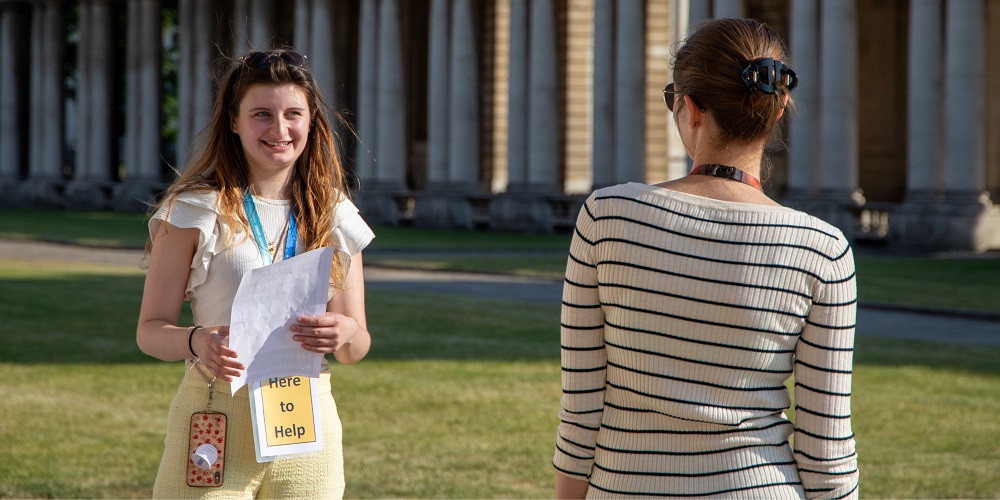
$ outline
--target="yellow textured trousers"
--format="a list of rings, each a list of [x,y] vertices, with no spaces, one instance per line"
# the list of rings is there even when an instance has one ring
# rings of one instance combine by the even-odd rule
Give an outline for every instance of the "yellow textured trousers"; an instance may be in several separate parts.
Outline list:
[[[229,382],[219,381],[215,383],[211,410],[227,414],[228,432],[224,481],[222,487],[189,487],[186,482],[190,418],[193,413],[208,410],[208,396],[207,383],[195,368],[188,370],[169,408],[164,451],[153,489],[153,498],[325,498],[342,498],[345,487],[341,423],[331,391],[329,371],[323,371],[319,380],[321,421],[323,436],[323,451],[296,458],[278,460],[267,463],[257,463],[254,445],[247,386],[240,389],[231,397]]]

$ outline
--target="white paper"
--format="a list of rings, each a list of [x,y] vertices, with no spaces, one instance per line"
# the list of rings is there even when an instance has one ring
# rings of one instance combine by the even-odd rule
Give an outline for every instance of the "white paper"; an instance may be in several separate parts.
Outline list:
[[[322,354],[305,351],[299,342],[293,340],[289,327],[294,324],[297,317],[303,315],[320,315],[326,312],[329,281],[334,249],[328,247],[314,250],[274,264],[252,270],[244,275],[235,296],[231,313],[229,345],[247,368],[231,382],[232,394],[248,383],[276,377],[299,376],[318,378],[321,368]]]
[[[250,384],[249,399],[250,403],[256,458],[258,463],[272,462],[278,459],[295,458],[301,455],[319,451],[323,449],[323,438],[321,412],[320,408],[318,379],[310,377],[310,395],[312,402],[312,412],[311,417],[315,431],[315,441],[273,446],[269,446],[267,442],[268,433],[273,430],[273,423],[269,424],[265,418],[261,394],[261,382],[254,382]]]

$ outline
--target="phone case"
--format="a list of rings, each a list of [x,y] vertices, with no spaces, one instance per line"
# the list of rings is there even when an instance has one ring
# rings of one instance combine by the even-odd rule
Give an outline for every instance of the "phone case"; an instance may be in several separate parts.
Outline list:
[[[222,485],[224,480],[227,436],[226,415],[218,412],[197,412],[191,416],[188,453],[186,457],[187,463],[187,485],[194,487],[218,487]],[[191,458],[199,446],[205,444],[210,444],[216,448],[218,452],[217,460],[210,466],[208,470],[204,470],[197,466]]]

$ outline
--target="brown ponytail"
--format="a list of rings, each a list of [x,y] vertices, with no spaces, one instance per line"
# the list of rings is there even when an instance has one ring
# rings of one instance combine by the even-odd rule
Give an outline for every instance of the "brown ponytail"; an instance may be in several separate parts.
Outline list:
[[[743,81],[743,73],[749,63],[759,59],[770,58],[791,66],[782,40],[766,24],[750,19],[713,19],[700,24],[675,54],[673,61],[673,79],[681,91],[692,98],[711,113],[722,132],[722,140],[727,142],[750,143],[768,140],[775,131],[783,107],[792,107],[793,103],[786,82],[777,82],[774,94],[754,89]],[[789,96],[787,104],[783,103],[785,96]]]

